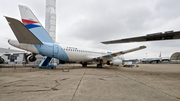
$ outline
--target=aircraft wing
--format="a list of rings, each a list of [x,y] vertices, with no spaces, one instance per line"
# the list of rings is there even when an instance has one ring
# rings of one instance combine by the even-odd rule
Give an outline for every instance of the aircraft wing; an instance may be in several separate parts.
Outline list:
[[[171,31],[165,31],[167,32],[162,32],[150,34],[148,34],[145,36],[135,37],[122,39],[107,41],[102,42],[100,43],[107,44],[113,44],[122,43],[137,42],[152,41],[167,40],[180,39],[180,31],[175,31],[177,32]]]
[[[144,49],[147,47],[145,46],[139,46],[139,47],[127,50],[123,51],[121,51],[114,53],[106,55],[105,55],[101,57],[95,58],[98,59],[109,59],[113,57],[115,57],[119,55],[121,55],[132,52],[139,50]]]

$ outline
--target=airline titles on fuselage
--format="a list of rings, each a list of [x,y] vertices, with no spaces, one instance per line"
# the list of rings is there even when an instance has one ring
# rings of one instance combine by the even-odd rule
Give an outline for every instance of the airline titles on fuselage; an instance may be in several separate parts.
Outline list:
[[[100,51],[93,51],[87,50],[83,50],[73,47],[65,47],[67,48],[62,48],[62,50],[67,51],[81,52],[89,53],[93,53],[102,54],[102,52]],[[108,54],[112,54],[112,52],[107,51],[106,53]]]

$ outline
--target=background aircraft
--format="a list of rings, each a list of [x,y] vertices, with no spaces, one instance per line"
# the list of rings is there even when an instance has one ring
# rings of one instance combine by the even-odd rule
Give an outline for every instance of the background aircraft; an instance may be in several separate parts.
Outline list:
[[[154,63],[152,62],[158,63],[166,61],[170,62],[169,61],[171,60],[167,57],[162,57],[161,55],[161,51],[159,57],[147,58],[143,58],[142,61],[144,63]]]
[[[15,19],[8,17],[6,17],[6,18],[8,22],[18,41],[14,40],[8,40],[8,43],[13,46],[33,53],[29,57],[28,55],[28,60],[32,62],[36,60],[36,54],[40,54],[47,57],[41,65],[42,66],[46,65],[50,62],[51,58],[55,58],[59,59],[62,63],[65,63],[65,61],[74,61],[81,62],[83,67],[86,67],[88,62],[98,62],[97,67],[102,67],[105,62],[109,65],[120,65],[122,62],[122,60],[118,58],[118,56],[124,54],[142,49],[146,48],[146,46],[142,46],[128,50],[124,51],[120,51],[118,52],[102,50],[89,48],[69,45],[58,44],[55,42],[53,40],[46,31],[43,27],[39,21],[28,7],[23,6],[19,6],[23,23]]]

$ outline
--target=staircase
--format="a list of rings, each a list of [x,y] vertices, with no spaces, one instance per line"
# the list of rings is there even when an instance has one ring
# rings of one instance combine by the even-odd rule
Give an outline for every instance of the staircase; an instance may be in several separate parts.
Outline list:
[[[50,65],[51,59],[53,58],[49,57],[46,57],[39,65],[38,67],[40,68],[44,68],[49,69],[51,68],[52,69],[57,67],[53,65]]]

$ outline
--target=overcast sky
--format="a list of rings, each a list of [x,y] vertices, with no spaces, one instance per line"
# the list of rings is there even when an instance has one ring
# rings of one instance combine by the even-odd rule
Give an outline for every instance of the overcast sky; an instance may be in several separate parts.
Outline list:
[[[126,54],[124,57],[126,59],[133,59],[138,58],[138,59],[146,57],[146,52],[148,57],[158,57],[161,51],[162,57],[169,57],[175,52],[180,52],[180,40],[163,41],[151,42],[131,43],[110,45],[106,45],[99,43],[103,41],[133,37],[140,36],[152,33],[159,32],[170,31],[168,30],[180,31],[180,0],[56,0],[57,26],[57,42],[63,44],[69,44],[79,46],[83,46],[102,49],[106,50],[121,51],[137,47],[143,45],[147,46],[146,49]],[[8,44],[7,39],[16,39],[6,20],[3,16],[7,16],[15,18],[21,20],[18,5],[23,5],[27,6],[32,10],[43,25],[45,24],[45,8],[46,0],[1,0],[0,7],[0,29],[0,35],[1,33],[0,42],[0,47],[5,48],[9,48],[16,49]]]

